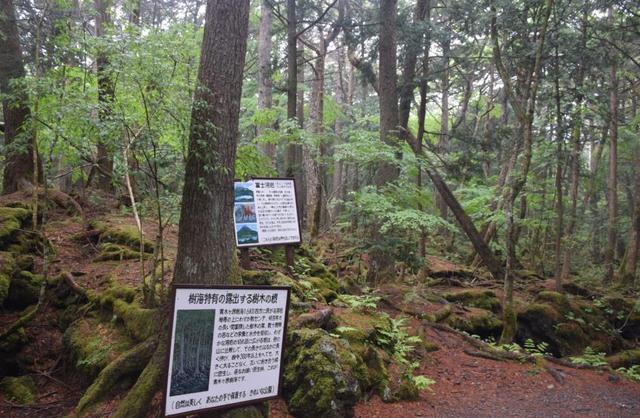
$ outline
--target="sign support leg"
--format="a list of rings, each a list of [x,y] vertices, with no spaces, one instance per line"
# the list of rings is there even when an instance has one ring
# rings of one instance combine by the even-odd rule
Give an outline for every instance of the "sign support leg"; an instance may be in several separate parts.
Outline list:
[[[291,269],[293,269],[294,265],[294,247],[291,245],[285,245],[285,257],[287,266]]]
[[[251,263],[250,259],[249,250],[248,248],[241,248],[240,251],[240,265],[243,269],[248,270],[251,268]]]

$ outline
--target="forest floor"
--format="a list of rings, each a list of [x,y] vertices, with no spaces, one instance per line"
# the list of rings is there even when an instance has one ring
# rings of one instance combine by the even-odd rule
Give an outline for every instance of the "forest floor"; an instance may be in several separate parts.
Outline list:
[[[383,298],[382,308],[391,316],[410,314],[409,328],[413,334],[421,334],[438,347],[437,351],[421,354],[418,368],[415,372],[435,380],[435,384],[421,392],[417,400],[386,403],[373,393],[368,400],[357,404],[354,411],[356,417],[428,417],[432,416],[481,417],[527,416],[550,417],[640,417],[640,383],[629,380],[614,372],[571,368],[555,364],[546,365],[513,361],[498,361],[473,355],[474,348],[464,336],[432,326],[419,318],[420,311],[430,315],[439,305],[403,302],[411,282],[382,286],[376,290]],[[37,386],[35,401],[31,404],[18,404],[0,395],[0,417],[50,417],[70,414],[86,388],[88,380],[75,370],[68,358],[60,329],[52,324],[56,307],[46,300],[37,316],[25,329],[29,343],[22,348],[21,357],[32,364],[23,365]],[[131,259],[96,262],[99,249],[93,240],[81,238],[87,229],[78,217],[72,218],[60,212],[50,215],[45,232],[57,255],[48,272],[51,277],[65,270],[73,275],[80,286],[98,291],[106,290],[116,279],[118,284],[137,286],[142,268],[139,260]],[[460,283],[460,279],[452,278],[471,273],[464,267],[431,255],[428,260],[431,272],[441,277],[452,276],[429,290],[438,294],[469,288],[492,289],[499,296],[501,286],[479,279],[471,285]],[[110,224],[133,225],[131,218],[97,210],[84,213],[88,219],[107,219]],[[175,259],[177,229],[171,227],[165,235],[166,259]],[[92,412],[90,416],[109,416],[123,396],[122,392]],[[290,417],[285,401],[270,401],[271,416],[275,418]],[[0,330],[5,330],[18,316],[18,312],[1,310],[0,315]],[[146,235],[152,237],[156,234],[154,224],[144,224]],[[329,265],[335,255],[326,252],[321,255]],[[540,279],[536,285],[543,289],[549,284]],[[170,278],[172,273],[170,264],[164,277]],[[10,375],[12,371],[7,369],[1,375]],[[159,393],[153,403],[160,404]],[[145,267],[147,271],[151,268],[150,259]],[[104,331],[104,337],[108,340],[108,331]]]

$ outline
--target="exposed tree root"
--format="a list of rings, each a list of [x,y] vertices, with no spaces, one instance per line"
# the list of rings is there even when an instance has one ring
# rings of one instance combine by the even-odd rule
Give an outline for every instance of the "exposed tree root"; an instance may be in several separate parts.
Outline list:
[[[158,389],[160,388],[165,369],[166,351],[166,347],[161,338],[151,358],[134,385],[128,392],[126,396],[121,402],[113,418],[124,418],[144,416],[148,410],[152,399]]]
[[[75,410],[75,416],[79,417],[84,415],[89,407],[93,405],[106,395],[109,391],[118,381],[122,377],[140,371],[149,360],[153,354],[157,344],[157,340],[148,340],[127,351],[111,362],[103,369],[85,393],[78,403]]]
[[[69,272],[63,271],[62,270],[61,275],[66,284],[76,293],[81,296],[87,299],[89,299],[88,291],[80,286],[76,283],[73,277]]]

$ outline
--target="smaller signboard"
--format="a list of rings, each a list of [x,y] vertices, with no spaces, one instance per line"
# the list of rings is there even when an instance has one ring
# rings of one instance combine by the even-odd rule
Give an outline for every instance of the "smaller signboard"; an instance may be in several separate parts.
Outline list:
[[[168,363],[164,397],[164,416],[174,416],[252,403],[279,397],[281,390],[282,356],[287,321],[290,291],[289,287],[261,286],[188,286],[174,285],[170,346],[168,350]]]
[[[262,178],[241,182],[234,182],[234,221],[237,247],[246,247],[264,245],[292,244],[301,242],[299,222],[296,199],[295,183],[293,179]]]

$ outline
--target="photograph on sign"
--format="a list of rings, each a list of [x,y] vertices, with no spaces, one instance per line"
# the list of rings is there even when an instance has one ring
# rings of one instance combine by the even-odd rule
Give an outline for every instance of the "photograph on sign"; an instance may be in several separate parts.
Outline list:
[[[264,286],[176,286],[174,290],[171,337],[169,348],[164,406],[166,417],[260,401],[277,397],[281,388],[282,354],[285,335],[289,297],[289,288]]]
[[[238,247],[299,243],[301,241],[294,179],[289,179],[266,178],[264,179],[255,179],[244,182],[234,182],[234,220],[236,235],[236,242]]]

